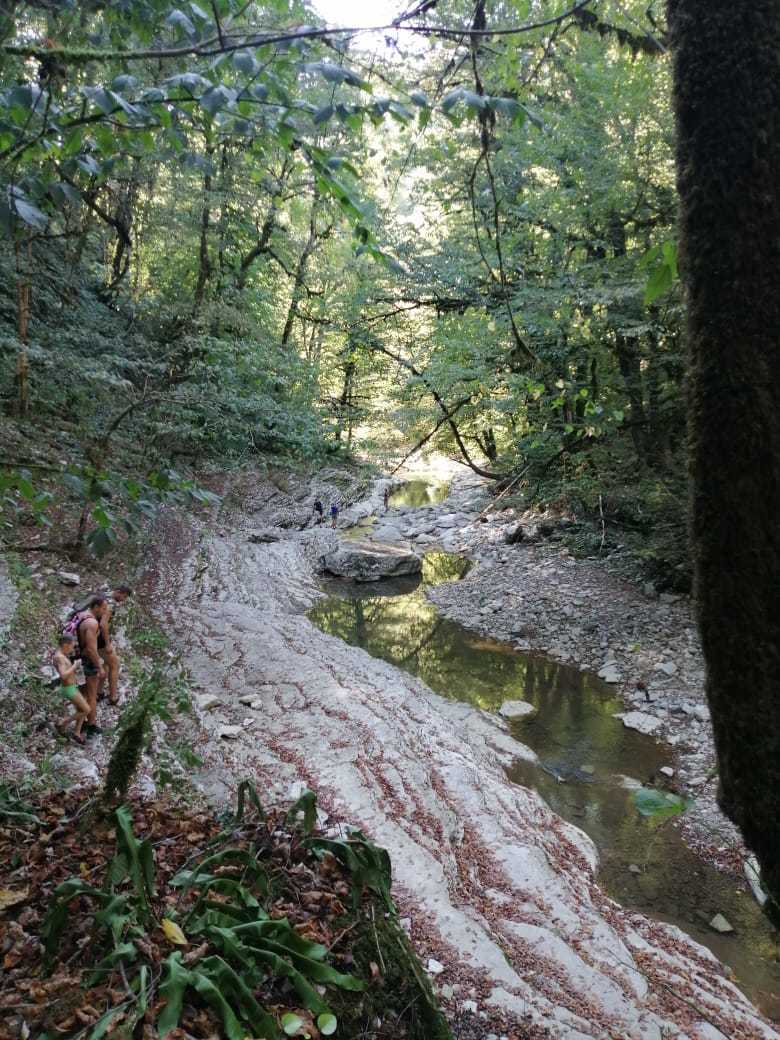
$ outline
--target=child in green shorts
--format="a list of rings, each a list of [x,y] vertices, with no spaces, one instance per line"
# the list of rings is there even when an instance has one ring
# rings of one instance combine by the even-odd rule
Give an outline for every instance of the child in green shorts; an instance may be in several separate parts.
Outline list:
[[[58,642],[58,647],[52,658],[53,664],[60,677],[59,694],[74,705],[75,714],[70,721],[64,720],[56,726],[59,733],[70,736],[77,744],[83,745],[87,742],[81,731],[85,720],[89,713],[89,705],[79,690],[77,683],[76,670],[77,666],[69,656],[75,650],[76,638],[72,635],[63,632]],[[73,731],[68,735],[69,724],[73,726]]]

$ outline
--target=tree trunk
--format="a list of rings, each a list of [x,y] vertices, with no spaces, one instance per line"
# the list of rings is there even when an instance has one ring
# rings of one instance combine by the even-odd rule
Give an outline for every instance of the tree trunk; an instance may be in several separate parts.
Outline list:
[[[615,332],[615,350],[619,367],[631,409],[630,431],[635,451],[640,464],[645,464],[648,460],[647,416],[645,410],[640,359],[635,340],[633,343],[620,333]]]
[[[212,265],[209,248],[209,233],[211,221],[211,207],[212,175],[208,171],[204,176],[203,183],[204,200],[201,212],[200,231],[198,276],[193,299],[193,316],[197,315],[200,310],[203,300],[206,286],[212,274]],[[210,162],[215,150],[213,144],[206,147],[206,159]]]
[[[276,211],[272,201],[267,213],[257,242],[245,255],[240,262],[236,283],[237,290],[241,293],[245,289],[248,275],[256,259],[260,256],[268,252],[272,235],[275,228]]]
[[[707,691],[718,752],[721,808],[739,825],[747,844],[756,854],[777,912],[780,895],[780,199],[780,78],[777,65],[780,48],[780,0],[752,0],[751,4],[722,0],[668,0],[674,57],[678,184],[681,201],[681,259],[688,290],[687,334],[689,355],[688,398],[692,485],[692,535],[698,617],[707,669]]]
[[[315,195],[311,209],[309,227],[309,234],[303,250],[299,258],[295,271],[292,295],[287,317],[281,339],[281,345],[286,346],[292,333],[294,322],[298,312],[298,306],[305,282],[306,269],[310,258],[316,246],[318,237],[316,223],[317,214],[319,206],[319,198]]]
[[[31,304],[32,248],[31,238],[27,237],[25,248],[17,241],[16,248],[17,307],[17,335],[19,343],[15,376],[16,392],[15,412],[19,418],[25,418],[29,411],[29,361],[27,347]],[[26,261],[22,261],[22,251],[26,256]]]

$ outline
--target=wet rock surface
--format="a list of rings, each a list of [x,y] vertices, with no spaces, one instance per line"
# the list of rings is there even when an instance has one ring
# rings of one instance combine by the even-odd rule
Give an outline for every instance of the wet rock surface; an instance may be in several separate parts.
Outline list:
[[[717,1035],[760,1037],[777,1035],[744,998],[715,957],[676,928],[624,909],[604,894],[595,880],[597,857],[592,841],[554,814],[534,791],[510,782],[504,769],[519,756],[535,757],[508,734],[502,720],[467,705],[443,700],[413,677],[313,627],[302,614],[319,596],[312,574],[320,557],[334,548],[336,534],[321,529],[305,530],[285,542],[248,546],[240,515],[201,542],[178,526],[167,533],[156,582],[167,628],[179,641],[196,685],[218,691],[223,703],[202,716],[209,738],[198,750],[204,760],[200,781],[226,793],[248,774],[269,799],[285,800],[292,784],[306,782],[319,792],[321,808],[364,827],[393,857],[396,895],[423,965],[432,960],[445,968],[435,979],[452,1022],[473,1016],[476,1036],[527,1035],[533,1027],[552,1037],[701,1038]],[[494,620],[513,591],[481,585],[492,549],[485,547],[477,584],[467,579],[468,624],[496,634]],[[461,518],[480,506],[481,489],[466,488],[449,497],[447,514]],[[431,536],[458,549],[464,540],[461,527],[448,524]],[[247,707],[241,701],[252,694],[262,705],[257,726],[245,728]],[[235,740],[218,740],[219,727],[236,727]],[[455,586],[439,586],[432,594],[446,601]]]

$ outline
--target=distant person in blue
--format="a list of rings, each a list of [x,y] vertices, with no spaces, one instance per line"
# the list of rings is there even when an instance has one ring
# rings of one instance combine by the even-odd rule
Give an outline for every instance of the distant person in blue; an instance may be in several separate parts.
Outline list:
[[[338,516],[339,512],[339,505],[335,502],[330,505],[331,526],[335,529],[337,525]]]

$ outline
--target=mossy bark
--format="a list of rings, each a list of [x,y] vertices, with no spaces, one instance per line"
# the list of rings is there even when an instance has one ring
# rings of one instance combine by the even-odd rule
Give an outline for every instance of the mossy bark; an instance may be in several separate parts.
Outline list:
[[[678,184],[681,202],[681,259],[688,292],[689,423],[692,476],[692,534],[698,618],[707,667],[707,688],[719,762],[721,807],[737,824],[761,863],[764,879],[776,902],[780,899],[780,0],[708,0],[668,0],[668,12],[673,52],[678,146]]]

